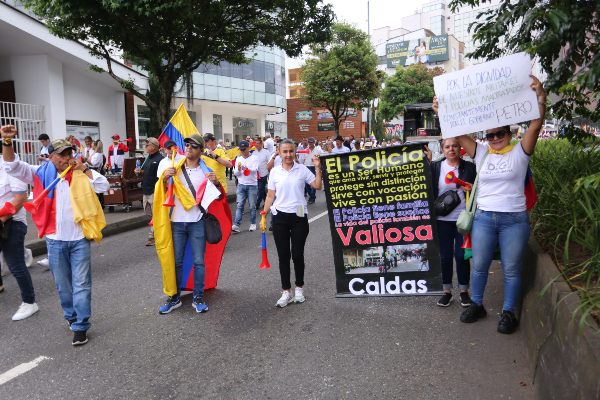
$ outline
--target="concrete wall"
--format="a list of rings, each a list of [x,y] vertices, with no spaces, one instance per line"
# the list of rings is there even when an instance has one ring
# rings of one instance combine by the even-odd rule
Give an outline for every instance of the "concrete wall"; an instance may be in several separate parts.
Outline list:
[[[101,83],[68,68],[63,68],[64,88],[65,120],[88,121],[99,123],[100,137],[106,147],[110,142],[111,135],[118,134],[123,138],[126,138],[125,109],[124,93],[115,91],[111,88],[106,86]]]
[[[573,293],[563,278],[558,278],[540,298],[540,294],[545,287],[561,273],[548,255],[544,253],[536,241],[531,237],[525,256],[523,267],[523,288],[520,329],[525,332],[529,365],[535,388],[536,398],[545,400],[582,399],[600,399],[600,337],[597,333],[598,327],[594,321],[588,317],[587,321],[591,326],[584,326],[583,332],[579,334],[579,313],[572,322],[573,313],[581,303],[577,295]]]

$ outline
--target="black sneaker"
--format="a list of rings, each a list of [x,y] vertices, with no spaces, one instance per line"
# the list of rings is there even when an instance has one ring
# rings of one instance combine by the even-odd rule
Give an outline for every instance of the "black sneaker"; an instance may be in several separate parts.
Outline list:
[[[87,331],[75,331],[74,333],[74,337],[72,343],[73,346],[77,346],[86,344],[88,341],[87,335]]]
[[[504,334],[510,334],[514,333],[517,326],[518,326],[519,322],[514,315],[514,313],[509,311],[503,310],[501,318],[498,324],[497,331]]]
[[[69,325],[69,327],[72,331],[72,324],[76,322],[78,320],[74,319],[72,320],[67,320],[67,321]]]
[[[448,307],[452,301],[452,294],[450,293],[444,293],[442,297],[437,301],[437,305],[443,307]]]
[[[460,301],[462,306],[465,307],[469,307],[473,302],[470,297],[468,293],[469,292],[460,292]]]
[[[483,305],[480,306],[473,302],[460,316],[460,321],[466,323],[471,323],[476,322],[480,318],[486,317],[487,313]]]

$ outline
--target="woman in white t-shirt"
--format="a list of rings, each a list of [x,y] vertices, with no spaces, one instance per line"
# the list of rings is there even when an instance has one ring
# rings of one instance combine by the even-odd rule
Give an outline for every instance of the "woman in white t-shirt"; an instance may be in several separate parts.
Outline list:
[[[306,301],[303,290],[304,282],[304,249],[309,230],[307,211],[307,204],[304,194],[304,187],[305,183],[317,190],[321,189],[322,176],[319,155],[314,155],[312,159],[316,176],[305,166],[294,161],[296,156],[293,141],[286,139],[279,144],[279,153],[282,159],[282,164],[273,168],[270,172],[268,183],[268,193],[264,208],[265,213],[271,212],[273,216],[273,233],[279,260],[279,267],[283,292],[281,298],[276,302],[276,307],[284,307],[291,302],[300,303]],[[295,275],[295,295],[291,293],[290,265],[290,256],[293,260]],[[261,229],[265,229],[261,221]]]
[[[454,183],[446,184],[445,178],[448,173],[452,172],[461,180],[472,184],[476,176],[476,168],[474,164],[460,158],[461,148],[455,138],[449,138],[442,141],[442,151],[445,158],[431,163],[431,170],[433,181],[434,202],[438,197],[450,191],[456,191],[461,202],[446,216],[437,215],[437,225],[442,271],[443,295],[437,302],[437,306],[448,307],[452,301],[453,275],[453,265],[455,261],[458,284],[460,292],[460,302],[463,307],[469,307],[472,302],[468,293],[470,277],[470,262],[464,259],[463,236],[457,231],[456,222],[459,215],[466,207],[465,189]],[[431,161],[432,152],[427,148],[426,154]]]
[[[472,241],[473,267],[471,279],[473,304],[461,314],[461,322],[472,323],[487,315],[483,303],[483,296],[494,251],[499,244],[504,275],[504,301],[502,315],[497,328],[497,332],[509,334],[514,332],[518,323],[513,312],[520,291],[522,259],[529,238],[530,228],[524,191],[524,184],[530,157],[534,150],[542,124],[546,107],[546,94],[540,81],[530,74],[533,80],[530,86],[537,94],[541,118],[532,121],[521,142],[514,146],[509,145],[512,137],[509,125],[487,130],[486,137],[489,147],[477,143],[466,135],[457,137],[458,142],[466,151],[478,167],[479,181],[478,185],[477,208],[471,232]],[[435,97],[433,107],[437,114],[438,103]]]

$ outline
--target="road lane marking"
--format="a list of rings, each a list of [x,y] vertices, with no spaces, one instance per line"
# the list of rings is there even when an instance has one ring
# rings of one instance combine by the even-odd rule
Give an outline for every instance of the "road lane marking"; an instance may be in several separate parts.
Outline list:
[[[323,212],[308,220],[308,223],[310,223],[328,214],[328,211],[324,211],[326,212]]]
[[[7,382],[25,373],[38,366],[41,361],[47,360],[52,358],[41,356],[28,363],[23,363],[0,375],[0,386]]]

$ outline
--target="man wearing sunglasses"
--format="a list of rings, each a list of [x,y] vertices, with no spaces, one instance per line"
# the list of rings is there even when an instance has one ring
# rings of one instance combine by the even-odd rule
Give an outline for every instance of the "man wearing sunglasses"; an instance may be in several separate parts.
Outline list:
[[[192,305],[199,314],[209,310],[203,299],[205,276],[205,266],[204,259],[206,244],[203,214],[199,207],[195,205],[186,210],[176,193],[171,218],[172,243],[175,262],[175,273],[177,293],[168,298],[167,302],[159,309],[159,314],[166,314],[181,306],[180,295],[183,276],[183,265],[185,249],[189,240],[192,248],[194,285]],[[181,161],[174,167],[168,167],[162,175],[163,182],[168,182],[170,177],[176,177],[195,203],[197,192],[207,177],[214,186],[219,187],[219,182],[215,173],[210,171],[201,159],[204,148],[204,139],[198,134],[193,134],[184,139],[186,159]],[[181,196],[188,196],[184,192]]]

